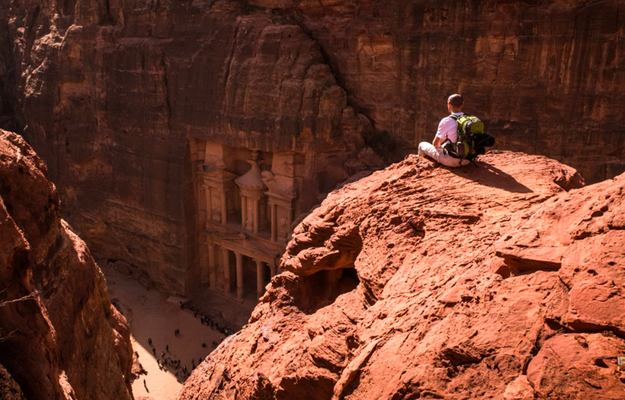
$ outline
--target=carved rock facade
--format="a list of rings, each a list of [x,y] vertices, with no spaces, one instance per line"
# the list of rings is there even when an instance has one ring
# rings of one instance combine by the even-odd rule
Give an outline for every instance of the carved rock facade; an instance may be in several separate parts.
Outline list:
[[[201,151],[198,155],[196,176],[198,184],[199,220],[204,222],[200,236],[200,242],[206,250],[200,260],[206,260],[206,268],[202,268],[201,283],[206,284],[211,288],[222,291],[227,295],[232,293],[235,286],[237,300],[243,300],[245,293],[252,293],[260,298],[269,279],[278,272],[278,264],[295,217],[301,213],[301,200],[298,194],[304,191],[304,171],[305,155],[289,151],[271,153],[230,147],[211,142],[195,142]],[[248,158],[249,166],[239,164],[241,158]]]

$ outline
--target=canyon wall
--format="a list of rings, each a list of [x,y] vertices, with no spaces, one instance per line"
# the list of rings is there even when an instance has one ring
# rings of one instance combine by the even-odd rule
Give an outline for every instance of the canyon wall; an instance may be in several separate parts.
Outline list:
[[[111,305],[106,288],[105,280],[85,244],[60,217],[60,203],[55,187],[48,179],[45,165],[19,135],[0,130],[0,317],[0,362],[2,375],[1,398],[52,399],[132,399],[130,381],[131,377],[132,353],[129,328],[124,317]]]
[[[348,101],[371,119],[377,130],[386,132],[407,150],[416,148],[420,140],[431,140],[439,120],[446,112],[445,96],[455,92],[463,92],[466,102],[465,111],[483,117],[489,132],[496,137],[498,148],[546,155],[576,167],[590,183],[617,175],[625,170],[625,137],[619,123],[622,115],[618,110],[625,101],[623,85],[625,55],[622,40],[625,23],[619,16],[623,11],[622,1],[597,1],[561,0],[545,2],[476,1],[370,1],[250,0],[249,3],[294,15],[305,30],[318,42],[339,80],[348,93]]]
[[[255,150],[264,157],[263,170],[287,178],[293,202],[287,222],[304,213],[338,183],[361,170],[374,169],[414,150],[421,140],[431,140],[439,119],[446,114],[445,99],[451,92],[464,92],[467,112],[479,115],[496,138],[498,148],[545,154],[578,168],[590,183],[616,175],[625,169],[625,136],[620,126],[624,91],[621,1],[559,1],[541,4],[503,1],[329,1],[261,0],[237,1],[187,0],[181,1],[157,0],[13,0],[0,7],[0,49],[2,122],[17,127],[48,164],[51,178],[58,185],[66,217],[96,253],[112,261],[128,261],[136,275],[148,276],[161,291],[188,295],[199,283],[209,283],[212,240],[205,223],[211,211],[203,197],[202,174],[222,170],[240,176],[249,168],[245,162]],[[274,161],[288,156],[297,161],[284,168]]]
[[[476,165],[461,169],[439,168],[433,161],[413,156],[336,190],[296,228],[280,265],[287,271],[273,278],[245,328],[228,338],[196,368],[185,384],[178,399],[299,399],[303,400],[412,399],[621,399],[625,388],[625,373],[617,360],[625,353],[625,290],[625,174],[585,188],[575,170],[548,158],[509,152],[490,152]]]

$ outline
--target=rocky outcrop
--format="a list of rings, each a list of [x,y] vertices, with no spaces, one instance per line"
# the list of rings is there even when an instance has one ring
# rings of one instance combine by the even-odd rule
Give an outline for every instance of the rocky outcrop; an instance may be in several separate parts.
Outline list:
[[[0,363],[7,371],[3,376],[3,394],[6,386],[19,398],[19,391],[4,382],[11,382],[5,376],[14,379],[26,399],[132,399],[130,384],[130,373],[132,358],[128,327],[124,317],[111,305],[107,292],[104,277],[91,256],[85,244],[60,217],[59,201],[56,189],[48,179],[45,165],[19,135],[0,130],[0,296]]]
[[[379,167],[383,157],[414,151],[420,140],[430,140],[439,120],[446,112],[444,100],[451,92],[464,92],[468,111],[483,117],[499,148],[546,154],[576,167],[592,182],[616,175],[624,170],[625,142],[621,127],[622,114],[613,105],[623,103],[622,54],[618,40],[624,21],[618,18],[620,2],[587,0],[538,3],[499,1],[333,1],[269,0],[225,1],[11,0],[0,7],[0,73],[0,120],[24,128],[23,134],[48,163],[52,180],[58,185],[66,217],[99,256],[132,264],[138,274],[149,275],[161,291],[189,293],[202,274],[194,268],[207,262],[195,174],[207,141],[232,147],[234,154],[244,149],[266,152],[289,151],[304,156],[298,203],[304,213],[337,183],[364,169]]]
[[[248,399],[353,399],[480,398],[524,399],[545,398],[571,399],[584,398],[620,399],[625,388],[625,378],[617,368],[617,357],[625,355],[623,271],[625,240],[623,225],[625,176],[583,188],[580,176],[572,169],[548,158],[507,152],[494,152],[482,157],[476,166],[450,170],[414,156],[336,190],[296,228],[281,265],[288,271],[274,277],[246,327],[226,340],[195,370],[178,399]]]

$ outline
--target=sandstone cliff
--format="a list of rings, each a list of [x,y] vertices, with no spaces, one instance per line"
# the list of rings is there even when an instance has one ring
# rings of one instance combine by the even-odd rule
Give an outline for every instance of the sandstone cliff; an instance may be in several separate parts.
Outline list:
[[[18,134],[0,130],[0,363],[3,367],[2,396],[21,398],[20,387],[25,399],[131,399],[130,374],[132,359],[128,327],[124,318],[110,303],[104,278],[84,243],[60,217],[59,202],[56,189],[48,179],[45,165]],[[20,386],[15,387],[10,377]]]
[[[625,356],[625,294],[623,290],[625,254],[625,175],[580,189],[582,182],[575,170],[547,158],[508,152],[492,152],[483,157],[478,165],[456,170],[437,167],[430,161],[413,157],[347,185],[334,192],[296,228],[281,265],[288,271],[274,277],[246,327],[223,343],[195,371],[184,387],[179,399],[406,399],[428,398],[571,399],[587,398],[622,399],[625,377],[617,372],[617,356]]]
[[[533,2],[438,0],[386,1],[354,0],[318,1],[286,0],[215,1],[211,0],[122,1],[118,0],[11,0],[0,5],[0,121],[22,127],[24,136],[48,163],[52,180],[58,185],[67,218],[95,252],[112,260],[124,260],[149,274],[163,292],[190,293],[201,274],[195,266],[208,264],[196,170],[206,161],[207,141],[229,147],[233,152],[252,148],[266,153],[292,151],[305,159],[298,168],[298,212],[304,212],[337,183],[356,172],[380,164],[379,156],[412,151],[420,140],[430,139],[445,109],[444,100],[451,92],[464,92],[468,111],[482,116],[501,148],[549,155],[577,168],[592,182],[616,175],[624,170],[625,140],[622,128],[623,79],[622,2],[617,0]]]

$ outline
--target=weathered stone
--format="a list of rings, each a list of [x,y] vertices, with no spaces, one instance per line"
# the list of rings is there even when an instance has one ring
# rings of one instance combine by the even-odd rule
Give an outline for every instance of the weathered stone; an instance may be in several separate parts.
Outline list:
[[[524,376],[520,376],[512,382],[507,386],[503,396],[504,400],[531,400],[535,399],[535,392],[528,380],[526,376],[522,375]]]
[[[466,111],[486,120],[486,130],[496,137],[498,148],[546,155],[576,167],[588,181],[594,182],[618,175],[625,170],[625,137],[619,127],[621,116],[614,106],[623,103],[623,44],[618,39],[625,23],[618,17],[621,1],[559,1],[547,3],[531,3],[490,0],[477,2],[419,0],[409,1],[362,2],[353,0],[331,1],[281,1],[249,0],[250,4],[279,10],[293,16],[319,44],[346,91],[351,105],[364,112],[378,130],[387,132],[402,148],[415,153],[419,141],[431,141],[438,122],[446,110],[445,100],[451,93],[462,92],[466,100]]]
[[[107,399],[131,399],[130,376],[132,362],[129,332],[125,318],[111,305],[106,289],[104,277],[94,261],[84,243],[60,217],[57,191],[47,178],[46,167],[19,135],[0,130],[0,259],[0,283],[2,287],[0,302],[0,362],[8,371],[27,399],[63,399],[78,398]]]
[[[201,222],[200,189],[195,164],[212,162],[197,149],[215,142],[232,149],[231,162],[245,161],[244,151],[258,150],[269,154],[292,151],[300,157],[298,169],[290,175],[297,196],[296,217],[317,202],[317,197],[348,177],[343,164],[356,157],[364,143],[361,135],[371,123],[347,106],[346,93],[337,83],[318,46],[297,24],[282,23],[267,13],[246,14],[240,4],[223,2],[202,5],[170,2],[138,4],[79,0],[73,8],[56,2],[16,4],[7,12],[15,16],[7,28],[9,41],[18,40],[14,55],[25,60],[18,70],[27,125],[24,134],[46,159],[60,167],[51,169],[51,178],[59,185],[66,214],[93,250],[105,258],[123,260],[147,272],[160,290],[176,293],[188,293],[201,283],[202,270],[208,265]],[[224,158],[226,169],[236,172],[238,167]],[[18,41],[21,32],[33,40]]]
[[[596,331],[613,330],[621,335],[625,335],[625,315],[617,310],[625,310],[625,293],[623,293],[623,287],[616,285],[614,281],[605,275],[600,275],[589,277],[576,283],[571,289],[570,296],[569,312],[564,317],[563,321],[568,325],[578,330]]]
[[[25,400],[22,392],[19,386],[13,379],[6,369],[0,365],[0,394],[2,399],[9,400]]]
[[[589,398],[598,396],[603,399],[621,399],[623,395],[623,383],[615,373],[616,363],[616,355],[625,353],[625,340],[599,334],[567,334],[555,336],[546,341],[538,353],[529,364],[527,374],[528,379],[534,388],[539,398]]]

